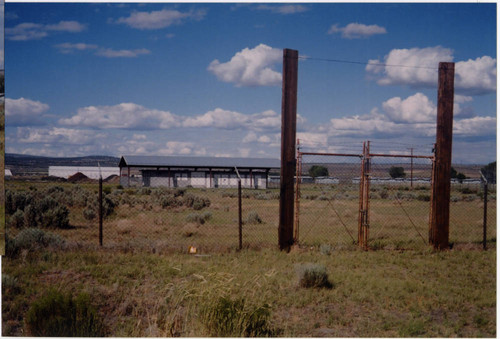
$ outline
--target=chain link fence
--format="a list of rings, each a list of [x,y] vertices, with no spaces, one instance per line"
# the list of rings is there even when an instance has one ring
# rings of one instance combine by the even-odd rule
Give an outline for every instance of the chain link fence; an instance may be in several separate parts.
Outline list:
[[[413,155],[414,148],[399,153],[375,146],[369,151],[368,164],[362,171],[363,152],[347,154],[323,154],[308,152],[300,152],[298,157],[300,178],[296,205],[299,211],[296,220],[296,239],[301,245],[320,246],[338,248],[355,248],[358,244],[358,232],[361,227],[360,219],[366,221],[368,244],[369,249],[418,249],[428,247],[431,194],[432,160],[429,147],[426,153],[420,150],[424,155]],[[489,185],[485,211],[484,186],[480,178],[480,166],[466,165],[468,166],[455,166],[451,186],[450,227],[450,242],[452,246],[471,248],[483,246],[484,238],[490,245],[496,243],[496,193],[494,185]],[[360,181],[364,172],[369,179],[369,194],[368,201],[362,202]],[[359,218],[366,208],[367,215]]]
[[[103,200],[102,247],[127,251],[175,252],[193,251],[197,253],[226,252],[246,248],[255,249],[276,248],[278,241],[279,205],[279,177],[275,173],[267,178],[267,188],[249,188],[243,177],[241,193],[241,224],[238,184],[217,188],[200,188],[186,187],[168,188],[158,183],[157,187],[123,187],[116,178],[103,184]],[[350,149],[350,153],[330,155],[299,152],[296,185],[294,238],[300,245],[342,249],[357,249],[360,223],[360,183],[362,163],[362,151],[358,154]],[[368,247],[372,249],[415,249],[428,247],[428,241],[432,162],[431,158],[411,158],[406,154],[391,154],[386,150],[372,146],[369,164],[368,235]],[[99,218],[99,185],[97,180],[85,179],[73,182],[54,182],[28,177],[29,181],[21,178],[6,181],[5,206],[7,247],[12,246],[15,238],[33,228],[39,229],[67,245],[91,248],[100,245]],[[481,166],[453,165],[455,173],[451,185],[450,228],[450,243],[458,248],[474,248],[486,245],[493,246],[496,242],[496,184],[489,184],[485,209],[484,185],[480,179]]]
[[[103,215],[102,230],[102,246],[106,248],[128,251],[179,252],[191,251],[196,253],[225,252],[246,248],[258,249],[277,246],[279,188],[261,189],[243,188],[241,192],[241,245],[240,247],[239,207],[238,188],[208,188],[124,187],[116,183],[103,182],[102,191],[102,211]],[[99,246],[99,185],[97,180],[86,179],[84,182],[72,183],[9,180],[6,185],[6,206],[7,238],[13,240],[20,234],[33,227],[54,235],[68,245],[80,247],[92,247]]]

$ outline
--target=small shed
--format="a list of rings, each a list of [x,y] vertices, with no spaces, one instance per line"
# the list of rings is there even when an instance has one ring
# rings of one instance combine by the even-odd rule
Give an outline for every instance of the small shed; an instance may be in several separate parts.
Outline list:
[[[203,188],[238,187],[238,177],[236,168],[240,176],[242,187],[262,189],[268,188],[269,174],[271,170],[279,170],[281,162],[277,159],[259,158],[200,157],[174,156],[135,156],[122,156],[119,165],[120,171],[120,184],[125,187],[135,186],[140,187],[196,187]]]

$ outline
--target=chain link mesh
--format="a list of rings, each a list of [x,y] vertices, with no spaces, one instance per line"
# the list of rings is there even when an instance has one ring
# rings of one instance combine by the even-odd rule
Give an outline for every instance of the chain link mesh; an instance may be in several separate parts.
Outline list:
[[[232,251],[239,248],[238,187],[212,188],[197,188],[187,187],[169,188],[158,181],[158,187],[124,187],[116,183],[103,183],[103,246],[107,248],[134,251],[140,250],[170,252],[186,252],[190,249],[199,253]],[[28,228],[38,228],[62,238],[66,243],[86,247],[99,246],[99,222],[98,181],[94,180],[78,183],[52,183],[42,182],[8,181],[6,185],[6,208],[7,234],[10,239],[14,239],[19,233]],[[242,247],[257,249],[277,246],[279,188],[259,189],[244,187],[242,191]],[[270,183],[270,187],[278,187]]]
[[[372,249],[417,249],[429,246],[429,223],[431,198],[432,156],[431,147],[407,148],[392,152],[387,145],[372,145],[369,158],[369,172],[368,247]],[[360,192],[361,163],[362,155],[361,149],[357,158],[340,154],[328,155],[309,152],[298,153],[302,165],[298,205],[300,213],[298,218],[299,232],[297,239],[303,245],[319,246],[350,247],[358,243],[358,222],[361,211]],[[455,166],[456,172],[451,182],[450,225],[450,245],[472,247],[482,245],[483,237],[484,189],[479,177],[480,166]],[[487,208],[487,242],[496,243],[496,199],[495,188],[489,185]]]

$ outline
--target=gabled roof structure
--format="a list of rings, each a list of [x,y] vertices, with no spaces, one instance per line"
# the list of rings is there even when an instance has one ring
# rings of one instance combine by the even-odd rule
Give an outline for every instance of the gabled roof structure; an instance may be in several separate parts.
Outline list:
[[[280,159],[264,158],[241,158],[219,157],[200,157],[178,156],[149,156],[123,155],[120,160],[119,167],[144,167],[195,168],[232,168],[236,167],[239,169],[280,169]]]

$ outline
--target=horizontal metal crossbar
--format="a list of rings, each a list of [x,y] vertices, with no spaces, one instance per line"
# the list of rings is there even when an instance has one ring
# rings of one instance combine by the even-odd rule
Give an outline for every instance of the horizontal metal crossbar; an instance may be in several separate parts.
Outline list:
[[[340,156],[353,157],[357,157],[361,158],[364,156],[361,154],[352,154],[334,153],[323,153],[305,152],[300,152],[301,155],[310,155],[329,156]]]
[[[384,154],[368,154],[369,157],[385,157],[404,158],[417,158],[430,159],[434,159],[434,156],[413,155],[402,155]]]

